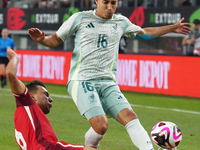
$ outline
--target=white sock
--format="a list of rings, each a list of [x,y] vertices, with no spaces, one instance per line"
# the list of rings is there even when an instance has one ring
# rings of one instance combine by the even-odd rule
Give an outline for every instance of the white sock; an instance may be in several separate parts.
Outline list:
[[[139,121],[139,119],[135,119],[133,120],[128,123],[127,123],[125,127],[132,141],[135,145],[136,146],[141,150],[154,150],[153,146],[148,134],[144,128],[142,126]]]
[[[104,135],[99,135],[101,134],[96,133],[92,127],[90,127],[90,129],[86,132],[85,137],[85,146],[94,147],[92,148],[97,148],[99,144],[101,139],[102,139]]]

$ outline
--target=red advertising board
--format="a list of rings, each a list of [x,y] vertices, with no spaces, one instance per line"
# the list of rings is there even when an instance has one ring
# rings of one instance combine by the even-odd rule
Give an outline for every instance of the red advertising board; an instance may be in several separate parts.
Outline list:
[[[199,78],[200,70],[200,57],[169,56],[157,55],[120,54],[118,62],[117,79],[116,83],[120,86],[121,90],[140,92],[161,94],[181,96],[196,97],[200,98],[200,76]],[[72,54],[71,52],[51,51],[20,50],[17,50],[17,53],[20,59],[17,75],[20,80],[25,81],[30,81],[36,79],[41,80],[46,83],[60,84],[67,85],[68,78],[68,74],[70,66],[70,61]]]
[[[121,90],[134,91],[139,92],[154,93],[172,95],[181,96],[196,97],[200,97],[200,91],[199,93],[200,85],[200,79],[199,75],[200,71],[200,57],[171,56],[151,55],[134,55],[120,54],[119,57],[117,76],[117,84],[120,86]]]
[[[68,74],[69,69],[70,65],[70,61],[72,53],[70,52],[52,51],[48,51],[28,50],[17,50],[18,57],[20,58],[20,62],[18,66],[18,68],[17,75],[20,80],[25,81],[31,81],[37,79],[38,79],[46,83],[61,84],[67,84]]]

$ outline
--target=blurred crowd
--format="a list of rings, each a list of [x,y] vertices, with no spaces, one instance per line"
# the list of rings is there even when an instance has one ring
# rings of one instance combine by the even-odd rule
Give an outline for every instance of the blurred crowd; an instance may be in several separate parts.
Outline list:
[[[91,6],[91,0],[0,0],[1,7],[4,8],[13,7],[28,8],[55,8],[66,7],[70,7],[72,4],[75,7],[83,7],[90,8]]]
[[[144,6],[155,7],[153,6],[160,7],[166,7],[164,6],[171,7],[169,6],[174,7],[185,6],[200,5],[200,1],[198,0],[128,0],[128,6],[133,6],[137,5],[138,6]]]
[[[38,0],[34,1],[31,5],[32,8],[46,8],[44,7],[51,8],[65,7],[69,7],[73,4],[71,4],[71,0],[43,0],[37,1]],[[81,2],[83,3],[83,7],[90,8],[91,6],[91,0],[74,0],[73,5],[76,7],[81,7]]]
[[[91,8],[95,6],[94,4],[94,0],[0,0],[1,6],[2,8],[13,7],[32,8],[57,8],[68,7],[72,6],[77,7]],[[127,6],[130,7],[144,6],[153,7],[166,7],[164,6],[171,7],[190,6],[195,5],[200,5],[200,0],[119,0],[119,7]]]

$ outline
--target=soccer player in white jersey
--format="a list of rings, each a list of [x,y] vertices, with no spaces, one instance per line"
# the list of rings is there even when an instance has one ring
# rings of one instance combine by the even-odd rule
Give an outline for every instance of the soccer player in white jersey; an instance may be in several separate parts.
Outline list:
[[[185,34],[190,33],[189,23],[182,23],[184,18],[181,19],[173,25],[159,27],[145,28],[143,29],[133,24],[124,16],[114,14],[118,4],[118,0],[94,0],[97,5],[97,9],[95,10],[79,12],[74,14],[66,21],[62,25],[57,32],[45,37],[45,33],[36,28],[32,28],[28,30],[30,35],[33,40],[45,46],[51,47],[55,47],[59,45],[70,36],[75,34],[75,46],[71,60],[71,65],[67,87],[68,91],[80,112],[83,115],[89,120],[91,127],[85,134],[85,145],[91,147],[97,148],[101,139],[102,139],[108,127],[108,121],[105,112],[115,119],[125,127],[133,143],[141,150],[152,150],[154,149],[147,133],[140,123],[137,116],[115,82],[115,76],[117,65],[119,41],[122,35],[131,38],[138,37],[146,40],[157,37],[170,32]]]

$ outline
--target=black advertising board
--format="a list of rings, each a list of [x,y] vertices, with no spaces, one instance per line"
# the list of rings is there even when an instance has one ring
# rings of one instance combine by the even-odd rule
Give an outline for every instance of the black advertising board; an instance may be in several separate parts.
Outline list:
[[[26,30],[32,27],[41,29],[42,30],[48,30],[55,31],[60,27],[62,23],[66,20],[73,14],[83,10],[81,10],[77,8],[69,7],[71,8],[53,9],[23,9],[12,7],[11,8],[5,9],[1,9],[0,12],[0,28],[7,28],[11,30]],[[162,8],[155,8],[143,7],[139,7],[135,9],[130,7],[126,7],[128,8],[118,8],[116,12],[117,13],[123,14],[124,16],[128,17],[131,22],[142,27],[153,27],[165,25],[172,24],[179,20],[180,18],[184,17],[186,23],[186,21],[192,23],[194,19],[198,18],[199,20],[200,18],[200,8],[198,7],[184,7]]]
[[[131,22],[142,27],[154,27],[159,26],[172,24],[174,23],[183,17],[185,18],[184,22],[188,22],[192,23],[194,19],[198,18],[199,20],[200,18],[200,7],[180,7],[162,8],[143,7],[139,7],[135,9],[131,8],[119,8],[116,13],[120,13],[128,17]]]
[[[41,29],[42,30],[57,30],[63,22],[69,18],[72,14],[77,12],[80,10],[72,7],[68,9],[23,9],[12,7],[10,8],[5,10],[5,9],[0,10],[0,17],[2,14],[2,23],[0,23],[0,28],[7,28],[11,30],[26,30],[32,27]]]

